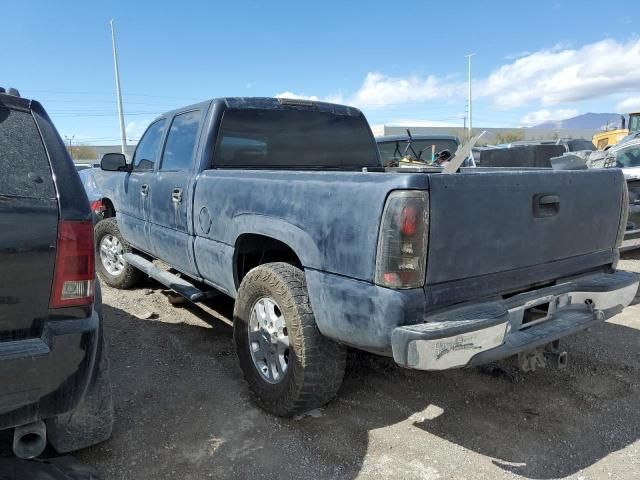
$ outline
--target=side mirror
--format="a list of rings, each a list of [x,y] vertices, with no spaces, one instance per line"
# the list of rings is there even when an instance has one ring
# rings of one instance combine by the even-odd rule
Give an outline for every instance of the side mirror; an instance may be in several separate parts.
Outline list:
[[[107,153],[102,156],[100,163],[100,169],[107,171],[112,171],[116,172],[121,171],[129,171],[129,166],[127,165],[126,158],[122,153]]]

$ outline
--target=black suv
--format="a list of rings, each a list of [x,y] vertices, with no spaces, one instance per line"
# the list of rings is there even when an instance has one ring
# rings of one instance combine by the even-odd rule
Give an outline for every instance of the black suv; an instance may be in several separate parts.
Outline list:
[[[106,440],[112,434],[113,410],[103,336],[100,289],[95,277],[92,216],[87,198],[75,168],[57,131],[39,102],[21,98],[16,90],[0,89],[0,430],[14,429],[13,450],[18,457],[29,458],[40,455],[48,442],[60,453],[75,450]]]

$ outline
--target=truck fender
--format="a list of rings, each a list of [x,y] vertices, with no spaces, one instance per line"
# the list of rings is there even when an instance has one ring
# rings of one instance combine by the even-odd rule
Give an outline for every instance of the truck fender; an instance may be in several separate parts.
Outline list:
[[[321,257],[319,249],[313,238],[306,232],[297,226],[291,223],[276,217],[256,214],[241,214],[234,217],[232,224],[231,238],[234,239],[233,245],[237,245],[240,236],[246,234],[257,234],[267,236],[279,241],[290,247],[299,258],[303,266],[318,269],[322,269]]]

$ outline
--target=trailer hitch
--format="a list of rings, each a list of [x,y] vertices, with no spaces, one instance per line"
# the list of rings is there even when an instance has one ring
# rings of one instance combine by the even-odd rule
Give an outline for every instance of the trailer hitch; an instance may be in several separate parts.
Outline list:
[[[568,356],[567,352],[560,349],[560,342],[557,340],[544,346],[528,351],[522,352],[517,355],[518,368],[524,372],[530,372],[550,366],[560,369],[566,368],[568,364]]]

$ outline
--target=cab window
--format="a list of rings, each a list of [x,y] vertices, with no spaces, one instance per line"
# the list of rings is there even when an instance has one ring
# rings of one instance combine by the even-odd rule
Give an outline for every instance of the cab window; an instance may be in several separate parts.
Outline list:
[[[133,162],[133,171],[153,171],[156,162],[158,158],[165,125],[165,119],[160,119],[150,125],[139,142],[134,155]]]
[[[160,170],[165,171],[174,171],[189,170],[192,164],[198,137],[200,122],[202,115],[200,110],[190,111],[175,116],[170,127],[164,151]]]

